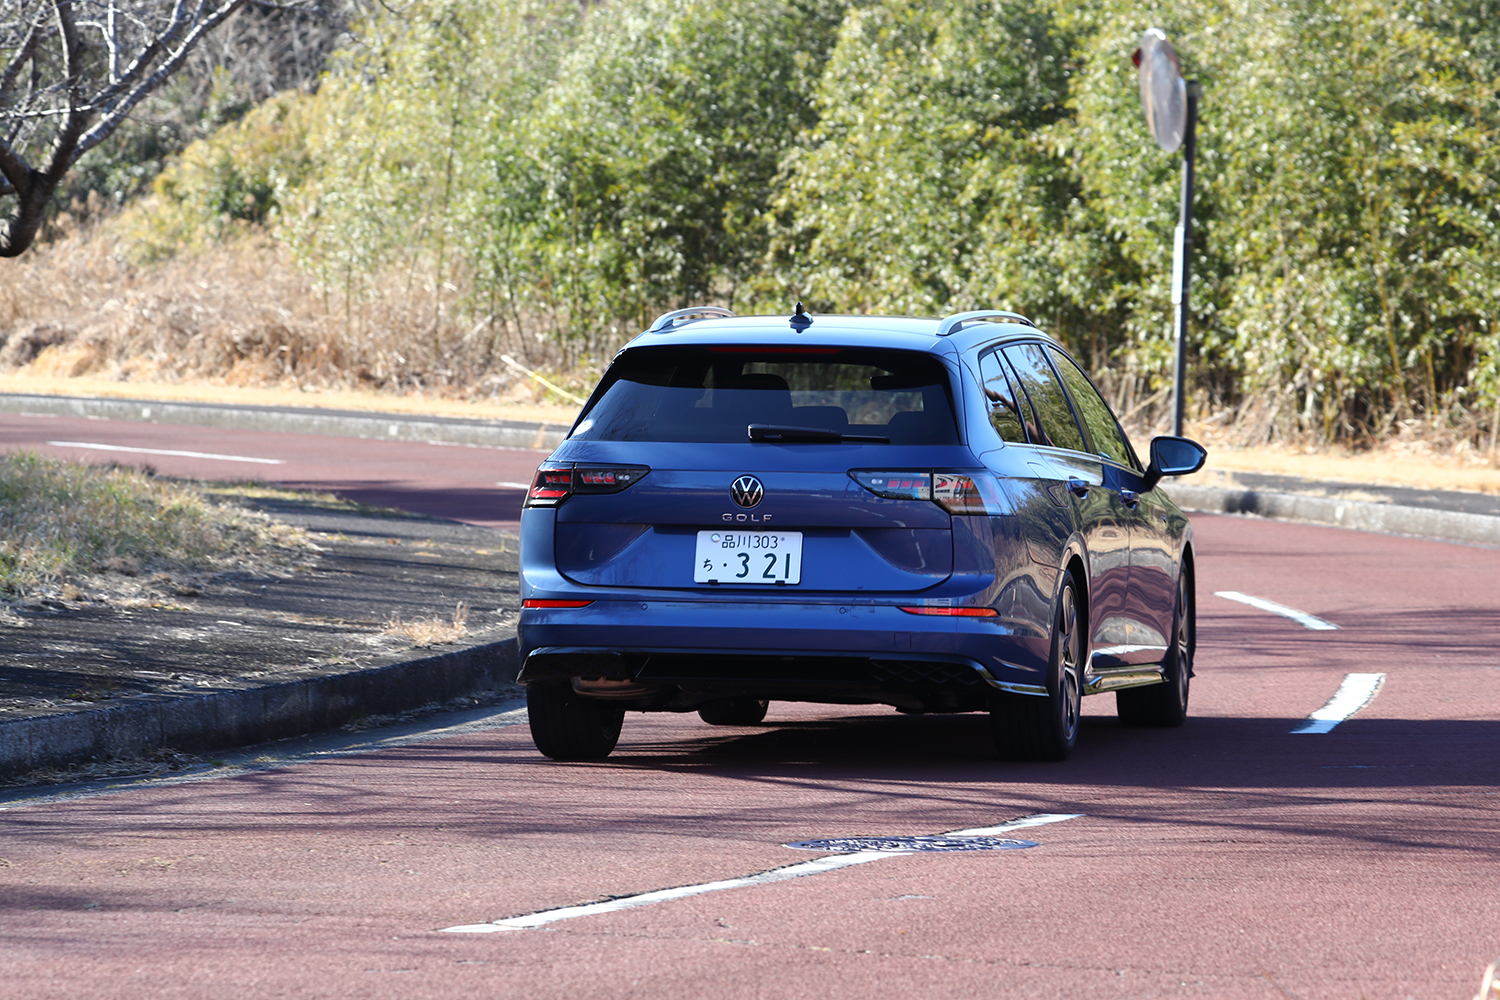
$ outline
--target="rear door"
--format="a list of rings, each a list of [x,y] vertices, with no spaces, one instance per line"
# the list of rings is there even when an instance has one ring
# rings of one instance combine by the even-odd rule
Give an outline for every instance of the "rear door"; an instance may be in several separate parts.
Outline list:
[[[1089,449],[1083,430],[1045,347],[1035,342],[1006,346],[1002,352],[1015,371],[1030,407],[1031,423],[1027,432],[1044,445],[1050,472],[1049,490],[1055,499],[1066,500],[1072,508],[1074,528],[1082,535],[1089,554],[1088,612],[1095,665],[1105,669],[1128,662],[1133,651],[1132,630],[1127,608],[1130,566],[1130,515],[1123,504],[1116,485],[1107,481],[1105,463]]]
[[[552,465],[571,468],[575,482],[626,473],[630,485],[615,491],[578,490],[557,505],[555,535],[556,566],[563,575],[581,585],[730,595],[846,592],[913,593],[939,585],[954,572],[951,515],[932,501],[933,471],[968,455],[959,443],[949,371],[939,358],[918,352],[821,346],[703,345],[635,348],[618,358],[572,436],[553,456]]]
[[[1161,551],[1164,535],[1160,520],[1152,516],[1153,507],[1144,499],[1145,482],[1139,462],[1116,418],[1090,380],[1068,356],[1049,346],[1048,353],[1065,384],[1093,453],[1099,458],[1104,488],[1109,494],[1114,516],[1129,529],[1129,575],[1123,617],[1127,628],[1121,645],[1100,658],[1100,665],[1156,663],[1165,655],[1165,630],[1160,619],[1163,605],[1169,618],[1175,592],[1169,567],[1164,573]]]
[[[1112,487],[1123,502],[1122,514],[1130,520],[1130,574],[1126,613],[1131,626],[1130,649],[1124,660],[1133,663],[1157,662],[1166,654],[1176,593],[1176,563],[1159,494],[1146,489],[1143,467],[1114,415],[1086,375],[1064,355],[1056,352],[1054,358],[1086,427],[1093,449],[1102,459],[1106,485]]]

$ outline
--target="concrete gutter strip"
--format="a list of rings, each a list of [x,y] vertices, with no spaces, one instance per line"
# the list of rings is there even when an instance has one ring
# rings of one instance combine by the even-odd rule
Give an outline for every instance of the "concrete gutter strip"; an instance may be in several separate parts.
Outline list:
[[[1170,483],[1162,488],[1184,510],[1212,513],[1237,514],[1391,534],[1413,536],[1500,547],[1500,518],[1482,514],[1293,494]]]
[[[431,417],[311,408],[285,408],[21,394],[0,394],[0,412],[132,421],[333,436],[442,443],[520,449],[554,449],[567,436],[569,426],[528,422]]]
[[[396,714],[479,692],[511,686],[518,671],[516,639],[510,638],[387,665],[316,678],[206,694],[158,698],[0,722],[0,778],[14,777],[35,770],[141,755],[162,747],[201,753],[321,732],[373,715]]]

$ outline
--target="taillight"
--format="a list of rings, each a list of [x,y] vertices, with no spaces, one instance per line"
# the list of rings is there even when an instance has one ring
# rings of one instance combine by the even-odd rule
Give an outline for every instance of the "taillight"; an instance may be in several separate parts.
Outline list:
[[[524,506],[529,507],[547,507],[559,505],[572,491],[573,471],[572,465],[558,466],[545,464],[538,469],[532,485],[528,493]]]
[[[878,496],[889,499],[933,501],[954,515],[1008,515],[1014,511],[997,481],[989,474],[942,471],[898,471],[852,470],[848,474],[864,488]]]
[[[848,474],[868,491],[887,499],[932,500],[932,474],[925,471],[880,471],[852,470]]]
[[[629,487],[649,473],[649,467],[637,466],[614,466],[551,463],[540,466],[525,502],[526,507],[556,507],[573,494],[606,494],[619,492]]]
[[[622,491],[632,485],[650,471],[649,467],[637,466],[595,466],[580,464],[575,466],[574,490],[578,493],[614,493]]]
[[[994,478],[989,475],[934,472],[933,500],[952,514],[973,515],[1004,515],[1013,513],[1007,498]]]

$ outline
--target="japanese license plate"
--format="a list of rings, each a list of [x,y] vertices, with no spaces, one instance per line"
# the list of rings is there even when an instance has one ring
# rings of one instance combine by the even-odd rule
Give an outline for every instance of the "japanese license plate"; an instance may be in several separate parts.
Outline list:
[[[697,533],[696,543],[694,581],[700,583],[778,585],[793,585],[801,583],[802,532],[777,531],[704,530]]]

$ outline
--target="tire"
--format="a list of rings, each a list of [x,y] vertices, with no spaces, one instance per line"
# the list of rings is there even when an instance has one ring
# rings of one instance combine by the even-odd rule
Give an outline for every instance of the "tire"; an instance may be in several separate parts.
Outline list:
[[[1174,610],[1171,648],[1164,662],[1164,683],[1122,690],[1116,693],[1117,715],[1122,725],[1129,727],[1173,728],[1182,726],[1187,717],[1196,634],[1194,602],[1190,590],[1192,578],[1190,569],[1185,565],[1179,575],[1176,602]]]
[[[556,761],[585,761],[605,759],[616,746],[622,727],[624,709],[605,702],[580,696],[567,684],[533,684],[527,685],[527,704],[530,729],[536,747],[544,755]]]
[[[721,726],[751,726],[760,723],[767,714],[769,701],[745,697],[733,697],[714,701],[704,704],[698,711],[700,718],[707,724]]]
[[[1075,582],[1071,575],[1065,581],[1058,599],[1052,634],[1046,697],[996,693],[992,696],[990,713],[993,737],[1000,756],[1006,759],[1030,761],[1063,761],[1069,756],[1076,744],[1081,720],[1082,671],[1087,630],[1080,609]]]

